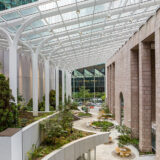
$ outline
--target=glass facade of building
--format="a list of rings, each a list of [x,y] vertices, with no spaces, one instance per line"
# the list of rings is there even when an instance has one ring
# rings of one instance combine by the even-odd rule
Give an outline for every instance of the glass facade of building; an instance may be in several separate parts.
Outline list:
[[[26,4],[31,3],[36,1],[38,0],[0,0],[0,11],[11,8]]]
[[[94,92],[104,92],[105,88],[105,66],[103,63],[102,65],[94,66],[81,69],[75,70],[72,74],[72,92],[79,92],[81,87],[83,87],[84,85],[85,89],[88,89],[91,93]]]

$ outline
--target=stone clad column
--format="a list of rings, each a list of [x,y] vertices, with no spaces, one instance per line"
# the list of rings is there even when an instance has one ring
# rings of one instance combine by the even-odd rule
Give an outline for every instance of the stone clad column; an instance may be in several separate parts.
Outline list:
[[[139,45],[139,141],[139,147],[142,152],[149,152],[152,150],[151,143],[151,47],[150,43],[145,43],[141,42]]]
[[[112,96],[111,94],[112,100],[111,113],[114,114],[115,108],[115,64],[114,63],[110,66],[112,66],[111,81],[111,85],[112,91],[111,90]]]
[[[106,76],[107,80],[107,104],[109,108],[109,67],[107,67],[107,78]]]
[[[130,69],[131,83],[131,121],[132,135],[133,137],[138,138],[139,136],[139,81],[138,68],[139,70],[138,65],[138,51],[135,51],[131,50],[130,53],[130,62],[131,68],[130,66],[131,71]]]
[[[156,160],[159,160],[160,158],[160,30],[159,27],[155,33],[155,66],[156,72],[155,70],[156,76],[155,74],[156,78],[156,103],[155,107],[156,105]]]

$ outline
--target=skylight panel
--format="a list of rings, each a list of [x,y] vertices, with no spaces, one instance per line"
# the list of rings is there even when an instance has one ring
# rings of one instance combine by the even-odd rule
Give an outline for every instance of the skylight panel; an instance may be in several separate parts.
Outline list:
[[[6,29],[11,33],[15,33],[17,31],[12,27],[7,27]]]
[[[66,27],[68,31],[69,30],[70,30],[78,28],[80,26],[77,24],[73,25],[71,25]]]
[[[60,0],[58,1],[57,2],[59,7],[60,7],[71,4],[75,3],[75,0]]]
[[[84,27],[85,26],[93,24],[92,23],[92,21],[85,21],[87,22],[80,23],[80,27]]]
[[[51,3],[44,4],[39,6],[40,11],[44,11],[56,8],[57,7],[55,2],[51,2]]]
[[[31,8],[29,8],[21,10],[20,13],[24,16],[26,16],[34,14],[38,12],[38,9],[35,7]]]
[[[63,20],[69,20],[77,18],[77,14],[76,11],[72,11],[74,12],[70,12],[62,14]]]
[[[128,16],[132,13],[128,12],[127,12],[122,14],[121,13],[121,18],[124,17]]]
[[[19,18],[22,17],[17,13],[19,12],[11,12],[13,13],[9,13],[2,16],[6,21],[7,21]]]
[[[50,24],[52,24],[57,23],[62,21],[61,16],[59,15],[55,15],[57,16],[54,16],[46,18],[47,22]]]
[[[81,17],[93,14],[94,7],[88,7],[90,8],[85,8],[80,10],[79,17]]]
[[[34,22],[30,25],[34,28],[38,28],[44,26],[45,26],[44,21],[40,20]]]
[[[95,13],[97,13],[105,11],[108,7],[109,5],[107,2],[106,4],[100,5],[95,6],[94,14]]]
[[[0,17],[0,23],[3,22],[4,22]]]
[[[54,29],[52,30],[56,33],[57,33],[65,31],[65,27],[61,27],[63,28]]]
[[[101,19],[97,19],[93,20],[93,22],[94,24],[104,22],[105,18],[99,18]]]

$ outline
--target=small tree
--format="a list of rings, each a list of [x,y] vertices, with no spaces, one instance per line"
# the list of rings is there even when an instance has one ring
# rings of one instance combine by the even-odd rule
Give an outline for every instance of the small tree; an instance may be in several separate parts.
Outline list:
[[[12,95],[11,91],[9,87],[9,80],[6,80],[5,76],[2,74],[0,74],[0,131],[1,131],[9,127],[16,127],[18,124],[18,109],[15,103],[14,102],[14,97]]]

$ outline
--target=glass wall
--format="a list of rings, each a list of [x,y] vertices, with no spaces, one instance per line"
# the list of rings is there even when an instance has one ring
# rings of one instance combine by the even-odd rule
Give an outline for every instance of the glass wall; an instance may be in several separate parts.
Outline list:
[[[72,76],[72,89],[73,97],[76,99],[83,99],[100,98],[104,95],[105,89],[105,66],[106,65],[102,64],[101,65],[84,68],[73,71]],[[87,97],[84,97],[85,96]]]

